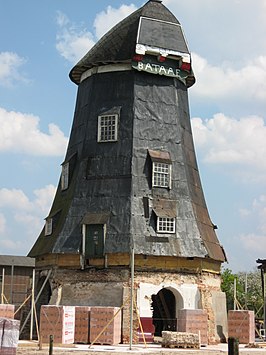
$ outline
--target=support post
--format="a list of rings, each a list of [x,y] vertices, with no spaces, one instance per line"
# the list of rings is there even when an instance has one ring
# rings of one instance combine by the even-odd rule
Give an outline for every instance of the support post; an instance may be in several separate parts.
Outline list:
[[[12,260],[11,271],[11,278],[10,293],[10,304],[13,304],[13,286],[14,270],[14,260]]]
[[[130,306],[130,350],[132,350],[133,336],[133,319],[134,301],[134,248],[132,245],[131,254],[131,287]]]
[[[33,328],[34,312],[34,304],[35,300],[34,302],[35,286],[35,269],[33,269],[32,282],[32,293],[31,302],[32,300],[31,305],[31,314],[30,331],[30,340],[32,340],[33,336]]]
[[[228,355],[239,355],[239,341],[238,339],[233,337],[229,337],[228,340]]]
[[[4,292],[5,276],[5,270],[3,267],[2,272],[2,280],[1,295],[1,304],[4,304]]]
[[[53,340],[53,335],[50,335],[49,340],[49,355],[53,355],[53,344],[54,338]]]
[[[236,278],[234,278],[234,310],[236,310],[236,306],[237,304],[236,299],[237,301],[236,296]]]
[[[263,270],[263,294],[264,300],[263,311],[264,309],[263,314],[263,326],[266,332],[266,270]],[[265,338],[265,335],[264,336]]]
[[[52,271],[52,269],[50,269],[42,286],[35,300],[35,304],[37,303],[42,292],[47,282],[48,281]],[[20,329],[20,333],[18,334],[21,334],[24,329],[25,326],[28,321],[28,320],[30,316],[31,312],[27,315],[27,316],[23,324]]]

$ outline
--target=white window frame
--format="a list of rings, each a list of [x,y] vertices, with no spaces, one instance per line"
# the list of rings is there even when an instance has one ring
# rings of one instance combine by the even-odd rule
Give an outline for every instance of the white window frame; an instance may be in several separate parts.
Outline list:
[[[157,216],[157,233],[164,233],[166,234],[171,233],[175,233],[176,227],[176,219],[171,217],[161,217]]]
[[[105,114],[107,115],[102,115],[98,116],[98,136],[97,141],[100,142],[112,142],[117,141],[118,133],[118,114]],[[110,123],[111,119],[112,120],[114,121]]]
[[[69,162],[66,163],[62,165],[61,180],[61,188],[62,190],[66,190],[68,188],[69,184]]]
[[[172,165],[173,164],[165,163],[166,162],[153,161],[152,166],[152,186],[154,187],[171,188]]]
[[[46,219],[45,228],[45,236],[51,235],[52,233],[53,224],[53,220],[52,218],[48,218]]]

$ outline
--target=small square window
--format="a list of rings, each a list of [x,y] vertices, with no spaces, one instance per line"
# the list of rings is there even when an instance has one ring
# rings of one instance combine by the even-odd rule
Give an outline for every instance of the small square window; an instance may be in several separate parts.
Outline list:
[[[53,220],[52,218],[48,218],[46,219],[45,228],[45,236],[53,234],[52,233],[52,224]]]
[[[68,188],[69,180],[69,163],[67,163],[62,165],[61,182],[61,189],[64,190]]]
[[[118,117],[117,113],[112,115],[108,115],[98,116],[98,142],[108,142],[117,141],[118,121]]]
[[[157,232],[160,233],[175,233],[175,218],[161,217],[157,217]]]
[[[158,187],[171,188],[171,164],[164,163],[160,162],[153,162],[152,180],[152,184],[154,187]]]

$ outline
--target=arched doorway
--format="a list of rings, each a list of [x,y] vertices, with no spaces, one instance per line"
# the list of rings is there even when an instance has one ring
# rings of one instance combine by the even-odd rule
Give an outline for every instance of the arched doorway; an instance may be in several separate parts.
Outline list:
[[[176,299],[174,293],[170,290],[166,288],[162,288],[156,295],[152,295],[153,323],[155,327],[155,331],[154,336],[161,336],[163,330],[174,331],[176,330],[176,322],[177,324],[176,315]]]

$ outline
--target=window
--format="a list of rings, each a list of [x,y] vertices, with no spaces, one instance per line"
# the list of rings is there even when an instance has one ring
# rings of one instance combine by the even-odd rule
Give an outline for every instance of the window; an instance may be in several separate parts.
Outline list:
[[[153,199],[153,211],[157,217],[156,221],[156,225],[157,233],[175,233],[176,231],[176,227],[177,205],[177,201],[173,200],[157,198],[158,199]]]
[[[117,141],[118,121],[118,115],[116,114],[109,114],[111,115],[106,115],[98,116],[98,142],[108,142]]]
[[[157,217],[157,232],[160,233],[175,233],[175,218],[161,217]]]
[[[153,162],[152,182],[152,186],[157,187],[159,187],[170,188],[171,178],[171,165],[166,163],[157,162]]]
[[[169,152],[165,151],[162,151],[148,150],[148,152],[152,162],[152,186],[155,187],[171,188],[171,179],[172,163]]]
[[[66,163],[62,165],[61,182],[61,189],[64,190],[68,188],[69,180],[69,163]]]
[[[52,233],[52,228],[53,220],[52,218],[48,218],[46,219],[45,228],[45,236],[53,234]]]

